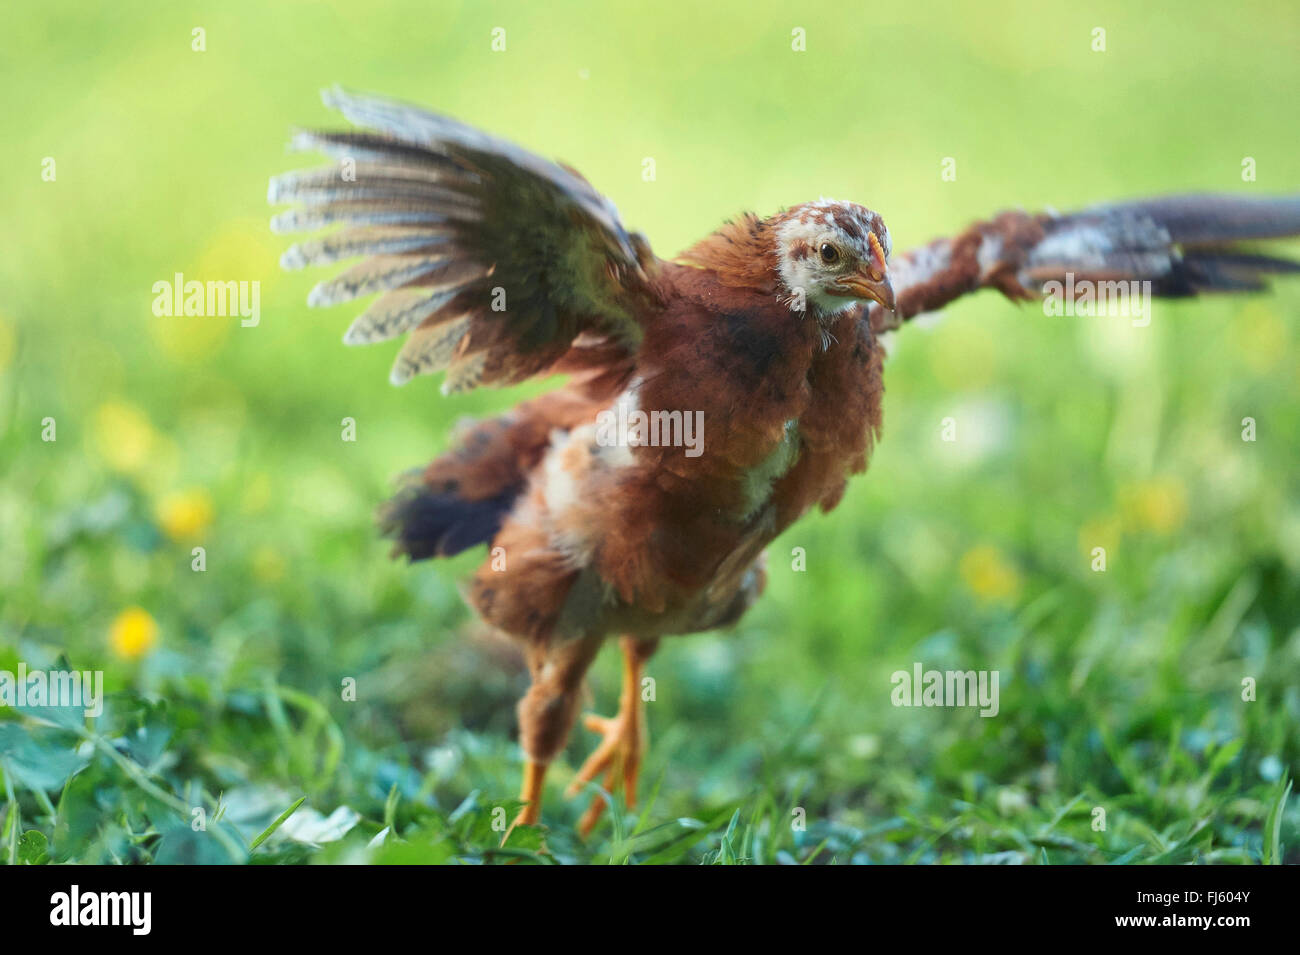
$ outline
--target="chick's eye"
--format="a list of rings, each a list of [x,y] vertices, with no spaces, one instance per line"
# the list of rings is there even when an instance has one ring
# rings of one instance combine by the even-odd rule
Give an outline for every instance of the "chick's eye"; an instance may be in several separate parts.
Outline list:
[[[831,264],[837,261],[839,257],[839,252],[831,243],[825,243],[821,245],[819,252],[822,261],[827,264]]]

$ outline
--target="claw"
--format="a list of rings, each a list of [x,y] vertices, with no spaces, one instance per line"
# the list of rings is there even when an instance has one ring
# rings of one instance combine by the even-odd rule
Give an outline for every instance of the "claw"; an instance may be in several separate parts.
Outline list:
[[[583,721],[585,728],[601,734],[604,738],[579,769],[565,793],[572,798],[604,771],[603,789],[610,794],[623,790],[627,807],[634,807],[636,802],[636,784],[644,746],[638,716],[634,707],[631,713],[623,712],[612,718],[591,714],[584,715]],[[609,802],[605,794],[597,794],[579,822],[578,831],[583,838],[587,837],[600,819]]]

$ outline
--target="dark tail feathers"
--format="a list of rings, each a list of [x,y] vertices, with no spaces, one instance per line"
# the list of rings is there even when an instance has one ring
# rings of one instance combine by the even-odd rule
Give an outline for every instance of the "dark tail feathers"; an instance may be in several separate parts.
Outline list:
[[[488,542],[494,537],[514,503],[521,488],[511,488],[495,496],[478,500],[469,500],[452,493],[435,493],[416,473],[379,511],[379,523],[384,536],[393,539],[392,557],[405,556],[413,561],[455,555],[475,545]]]

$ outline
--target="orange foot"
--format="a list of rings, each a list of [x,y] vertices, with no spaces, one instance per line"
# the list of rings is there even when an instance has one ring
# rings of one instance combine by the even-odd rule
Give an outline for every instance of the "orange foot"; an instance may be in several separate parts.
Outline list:
[[[543,784],[548,764],[528,760],[525,765],[524,777],[521,790],[521,799],[524,805],[503,836],[500,845],[505,846],[515,827],[521,825],[536,825],[539,821]]]
[[[567,795],[572,797],[601,773],[605,772],[604,789],[612,794],[621,789],[628,807],[635,807],[638,775],[646,745],[644,715],[640,695],[640,682],[646,655],[645,648],[632,638],[622,638],[624,658],[623,687],[618,715],[610,719],[589,713],[584,719],[584,726],[603,735],[602,741],[582,765],[567,790]],[[587,837],[594,828],[609,803],[604,794],[597,794],[580,820],[578,830],[582,837]]]

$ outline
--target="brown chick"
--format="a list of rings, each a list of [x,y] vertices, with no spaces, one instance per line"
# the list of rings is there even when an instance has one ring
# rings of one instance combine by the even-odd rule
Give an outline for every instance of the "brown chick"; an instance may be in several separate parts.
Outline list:
[[[299,205],[272,220],[277,231],[343,228],[291,248],[281,261],[291,268],[361,257],[363,261],[311,291],[310,305],[330,305],[382,292],[348,330],[344,342],[360,345],[405,336],[391,375],[394,384],[445,369],[444,394],[558,373],[570,375],[564,386],[460,431],[451,450],[410,478],[381,514],[395,553],[418,561],[488,544],[488,557],[469,586],[469,601],[483,619],[522,645],[533,680],[517,711],[525,766],[520,824],[538,822],[543,780],[575,723],[583,677],[608,635],[620,635],[625,664],[618,716],[586,720],[604,739],[574,777],[573,790],[599,778],[633,805],[646,735],[640,692],[644,666],[662,637],[734,625],[763,591],[763,548],[810,508],[834,509],[850,476],[864,470],[881,426],[882,359],[878,333],[984,287],[1021,301],[1106,282],[1145,282],[1154,296],[1257,290],[1270,273],[1296,271],[1295,263],[1234,247],[1239,242],[1300,233],[1300,198],[1184,197],[1098,206],[1072,215],[1007,213],[895,258],[882,217],[861,205],[821,198],[764,218],[743,215],[668,262],[655,257],[643,236],[625,230],[613,205],[574,171],[453,120],[386,100],[334,90],[324,100],[365,131],[299,133],[293,144],[332,156],[332,165],[273,179],[269,199]],[[606,804],[597,796],[579,827],[588,833]]]

